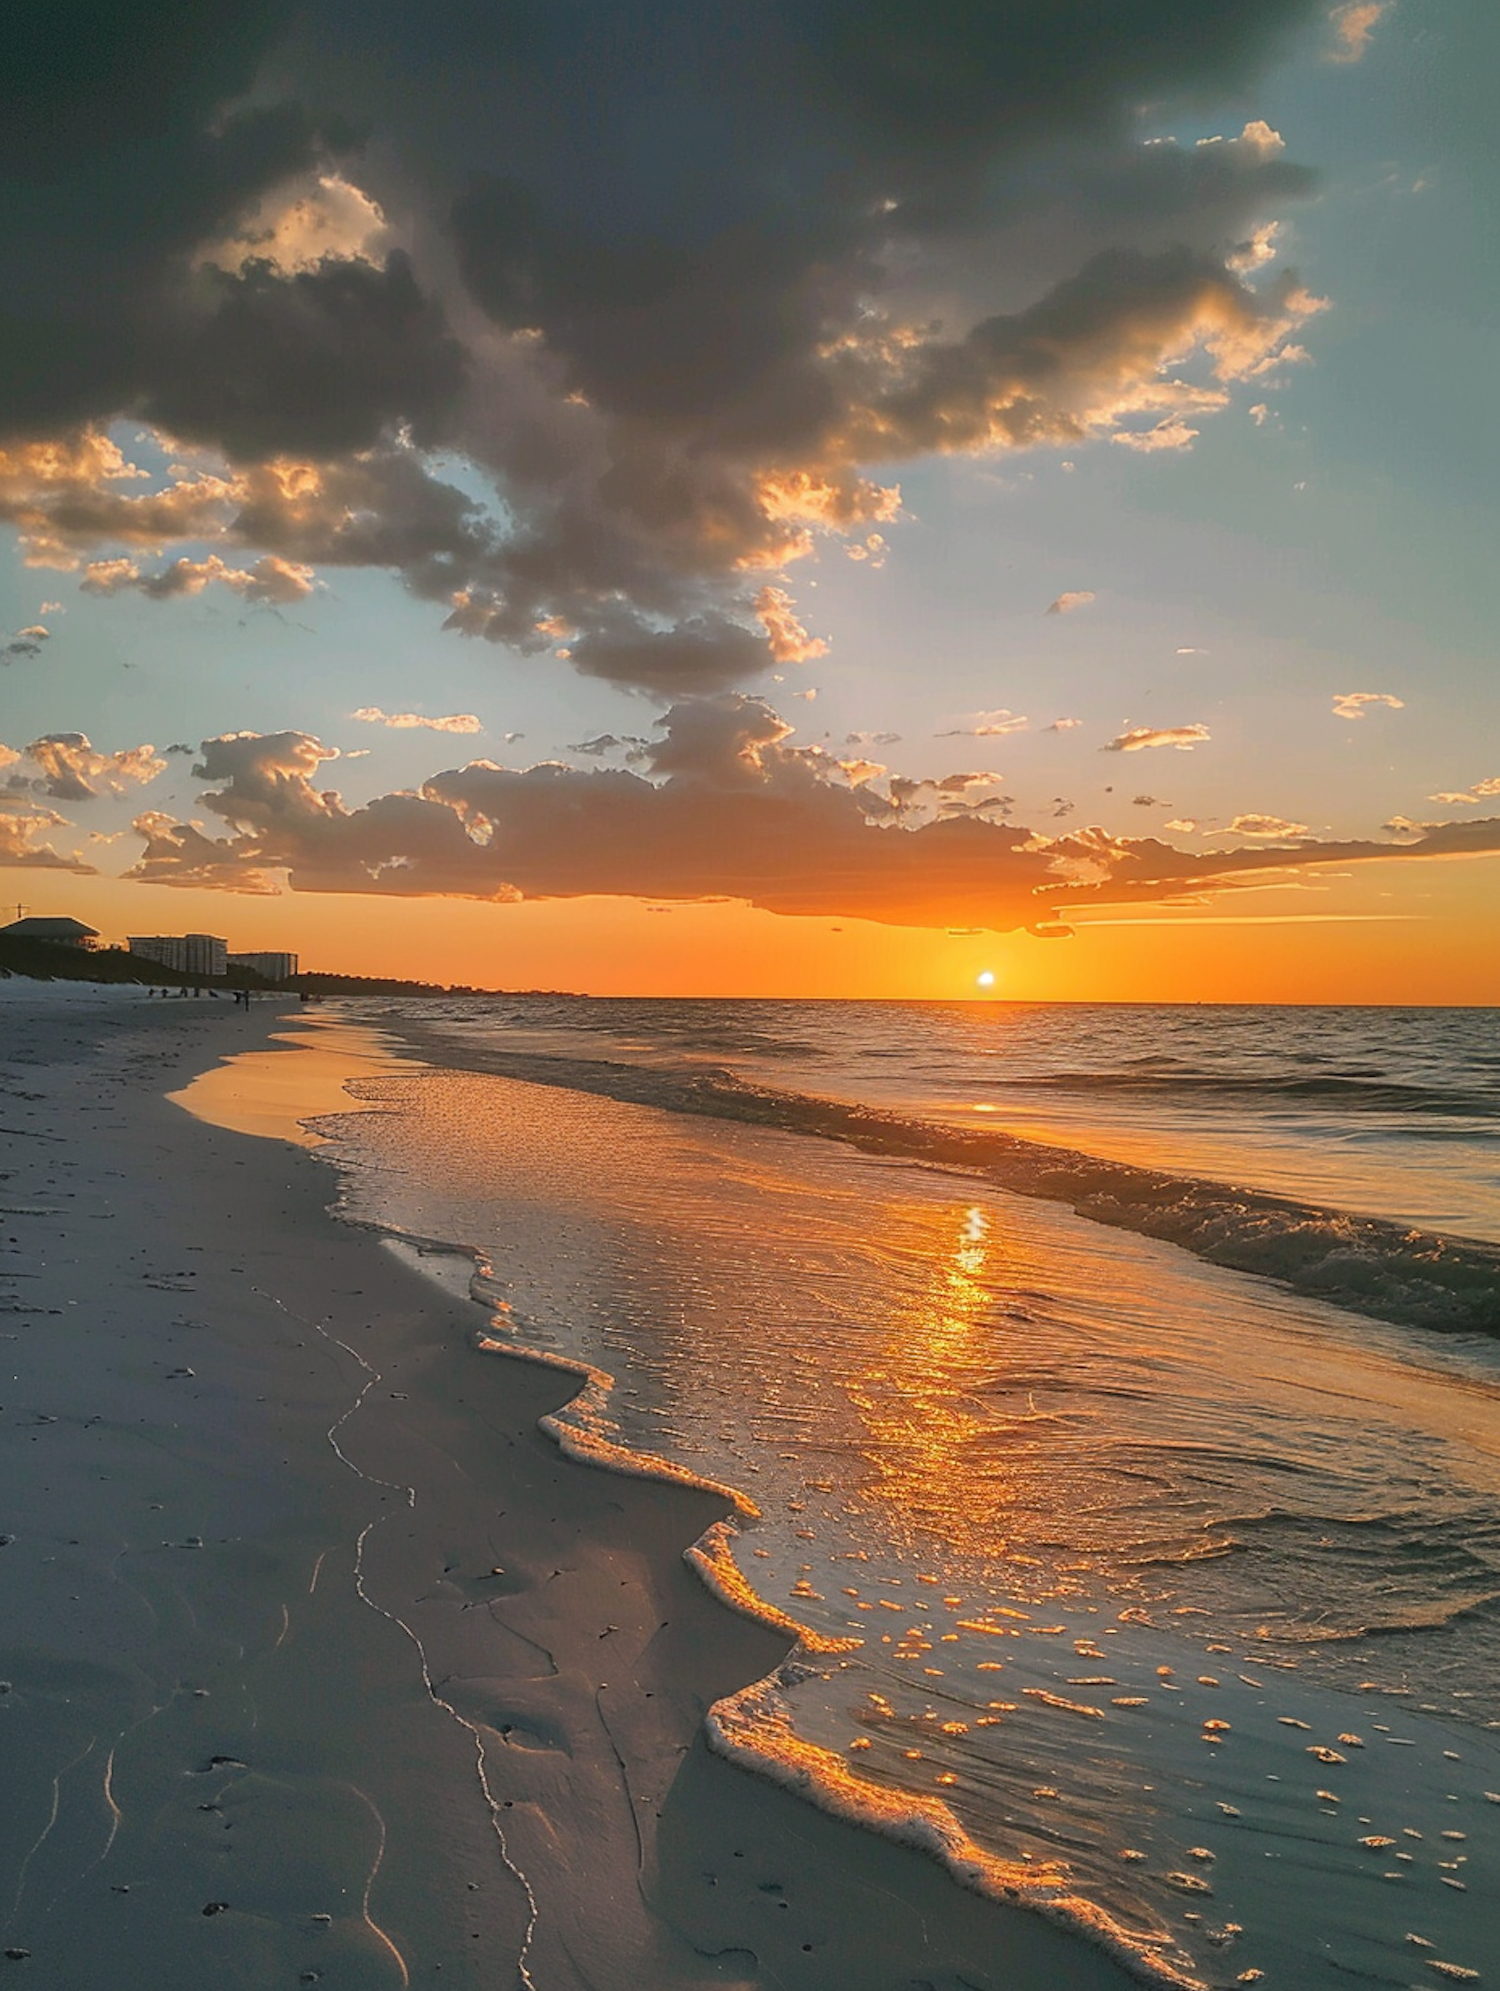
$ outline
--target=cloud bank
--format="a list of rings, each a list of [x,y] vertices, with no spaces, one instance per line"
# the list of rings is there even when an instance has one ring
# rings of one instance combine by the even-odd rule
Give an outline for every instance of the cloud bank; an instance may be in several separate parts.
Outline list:
[[[1145,142],[1140,113],[1242,95],[1320,9],[1310,0],[1148,0],[982,8],[901,0],[756,0],[736,17],[649,0],[623,14],[602,0],[550,11],[433,0],[421,10],[304,0],[223,10],[144,0],[128,11],[63,0],[35,14],[1,81],[7,198],[0,221],[0,510],[36,566],[74,573],[89,591],[167,601],[222,586],[250,603],[290,604],[336,568],[384,568],[437,610],[448,629],[674,700],[819,657],[788,576],[828,536],[877,566],[900,510],[899,467],[927,456],[1080,447],[1109,438],[1145,452],[1180,449],[1247,384],[1264,396],[1320,302],[1274,259],[1272,222],[1316,184],[1263,121],[1199,147]],[[1035,212],[1040,172],[1054,223],[1017,249],[1016,221]],[[1337,47],[1357,54],[1373,22],[1358,8],[1339,17]]]
[[[303,732],[229,734],[205,742],[195,774],[207,784],[200,807],[223,827],[217,832],[152,811],[135,821],[146,848],[127,876],[144,883],[250,892],[306,891],[509,900],[620,894],[660,902],[736,899],[775,913],[863,918],[889,924],[1009,930],[1049,923],[1065,908],[1170,899],[1324,865],[1500,851],[1500,820],[1414,827],[1416,842],[1318,841],[1280,818],[1242,817],[1235,833],[1263,841],[1209,854],[1183,852],[1155,837],[1116,837],[1088,827],[1053,837],[1006,821],[993,774],[965,773],[922,784],[846,768],[816,747],[796,747],[788,724],[761,700],[739,694],[678,702],[638,752],[641,771],[548,763],[516,770],[483,759],[435,774],[418,787],[352,807],[318,779],[336,752]]]

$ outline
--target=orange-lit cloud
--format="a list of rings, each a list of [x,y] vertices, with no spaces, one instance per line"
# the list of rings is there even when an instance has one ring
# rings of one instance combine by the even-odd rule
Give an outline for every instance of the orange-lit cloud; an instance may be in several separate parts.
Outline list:
[[[1352,692],[1335,696],[1332,702],[1332,709],[1335,715],[1345,719],[1358,720],[1363,719],[1370,708],[1404,709],[1404,701],[1390,694],[1365,692]]]
[[[1302,839],[1309,835],[1309,826],[1272,815],[1259,813],[1237,814],[1228,826],[1210,833],[1216,835],[1236,835],[1259,839],[1275,840]]]
[[[262,556],[247,569],[230,567],[216,554],[202,560],[178,559],[154,573],[144,573],[133,560],[123,557],[87,563],[80,585],[88,594],[109,595],[131,588],[156,601],[198,594],[211,584],[220,584],[249,602],[273,605],[294,603],[307,597],[316,585],[312,567],[271,555]]]
[[[1468,790],[1440,792],[1432,795],[1427,799],[1450,806],[1475,806],[1486,800],[1500,796],[1500,775],[1486,778],[1473,784]]]
[[[644,757],[645,773],[544,764],[519,771],[479,760],[354,809],[314,782],[333,752],[305,733],[235,734],[204,742],[199,773],[211,785],[201,805],[226,826],[221,836],[152,812],[136,823],[147,849],[128,876],[147,883],[265,892],[288,879],[292,890],[501,900],[623,895],[664,903],[729,897],[777,913],[861,918],[883,923],[1006,930],[1048,922],[1062,908],[1200,896],[1261,874],[1287,878],[1318,866],[1471,854],[1500,850],[1500,821],[1419,827],[1413,844],[1301,839],[1290,849],[1269,844],[1298,827],[1247,817],[1238,833],[1262,841],[1209,855],[1184,852],[1156,838],[1121,838],[1090,827],[1054,837],[994,819],[967,799],[995,780],[983,773],[944,777],[936,814],[910,827],[893,777],[850,782],[830,756],[794,746],[787,723],[757,699],[729,695],[674,705]]]
[[[1171,415],[1145,430],[1120,430],[1109,438],[1113,443],[1125,446],[1141,453],[1153,453],[1163,451],[1179,451],[1188,449],[1201,433],[1199,429],[1188,425],[1180,416]]]
[[[1234,99],[1278,57],[1289,15],[1322,0],[1218,0],[1207,33],[1170,32],[1172,9],[1128,8],[1095,36],[1055,9],[887,8],[873,34],[854,5],[778,10],[763,60],[729,61],[718,15],[641,0],[639,32],[621,42],[610,10],[532,10],[520,56],[509,11],[441,4],[373,28],[359,9],[319,15],[317,34],[286,34],[277,9],[244,11],[231,37],[185,32],[96,118],[81,70],[52,98],[17,75],[27,166],[0,213],[0,262],[17,297],[16,350],[0,378],[0,508],[33,560],[163,600],[215,583],[278,602],[333,566],[387,571],[446,618],[448,628],[666,698],[700,694],[817,653],[782,575],[832,537],[864,569],[879,566],[902,510],[896,471],[921,458],[1081,449],[1113,439],[1132,451],[1179,451],[1230,401],[1304,357],[1297,338],[1322,303],[1274,258],[1273,217],[1317,187],[1263,120],[1197,145],[1139,143],[1140,111]],[[1340,47],[1362,48],[1368,15],[1339,15]],[[1030,205],[1036,240],[1015,254],[1017,213]]]
[[[779,663],[799,663],[819,659],[828,653],[827,641],[811,637],[798,617],[792,597],[785,589],[768,585],[760,590],[754,601],[755,615],[764,628],[772,659]]]
[[[79,802],[105,795],[122,796],[132,788],[150,783],[166,769],[167,764],[149,744],[110,753],[99,753],[83,733],[53,733],[34,740],[24,749],[24,758],[37,771],[33,777],[12,774],[9,778],[10,787],[25,786],[59,800]],[[6,759],[0,760],[0,767],[22,759],[5,748]]]
[[[282,277],[314,269],[327,259],[379,263],[389,245],[389,233],[382,209],[356,186],[336,173],[305,174],[264,194],[220,236],[204,244],[196,253],[195,262],[237,276],[252,262],[262,262]]]
[[[1289,334],[1321,305],[1289,278],[1254,286],[1208,254],[1176,249],[1149,255],[1111,250],[1021,312],[982,320],[955,341],[922,326],[859,325],[805,357],[821,411],[789,448],[772,440],[692,451],[640,422],[613,428],[589,397],[566,396],[542,419],[549,389],[545,354],[518,334],[505,355],[505,390],[537,403],[537,422],[557,430],[507,501],[521,529],[437,475],[424,452],[393,436],[341,453],[284,454],[222,444],[212,469],[177,461],[149,476],[97,427],[0,452],[0,517],[16,525],[30,563],[79,570],[93,593],[134,590],[163,601],[219,583],[256,602],[301,600],[323,566],[374,566],[397,571],[417,594],[447,604],[446,628],[526,651],[549,649],[584,674],[674,697],[727,687],[774,665],[823,655],[781,584],[747,590],[745,576],[807,556],[821,533],[861,533],[864,554],[886,550],[867,528],[899,516],[900,492],[865,475],[869,462],[1074,445],[1112,435],[1144,450],[1190,441],[1184,422],[1225,406],[1230,386],[1297,357]],[[334,311],[340,327],[363,309],[406,348],[360,353],[386,391],[443,381],[461,363],[394,257],[380,270],[357,259],[283,271],[264,259],[218,277],[262,351],[275,352],[284,313]],[[338,428],[338,395],[361,390],[341,374],[323,393],[328,431]],[[209,546],[148,570],[141,557],[185,540]],[[254,421],[268,440],[287,426],[269,402]],[[609,466],[591,482],[568,468],[583,453]],[[1197,355],[1207,361],[1212,384],[1192,383],[1179,370]],[[1075,589],[1051,605],[1061,615],[1092,598]]]
[[[78,858],[59,853],[50,842],[42,841],[48,831],[70,826],[65,818],[50,809],[0,804],[0,867],[63,871],[82,876],[97,876],[95,868]]]
[[[1170,747],[1182,750],[1190,750],[1211,738],[1209,727],[1200,723],[1185,726],[1162,728],[1137,727],[1126,731],[1105,744],[1101,751],[1118,752],[1133,752],[1161,747]]]
[[[1094,602],[1096,596],[1094,592],[1089,590],[1075,590],[1062,593],[1049,604],[1046,613],[1050,615],[1063,615]]]
[[[1335,7],[1328,16],[1334,30],[1335,40],[1329,59],[1340,64],[1357,64],[1367,52],[1375,28],[1389,10],[1391,0],[1345,0],[1345,4]]]
[[[475,714],[455,714],[440,716],[426,716],[410,712],[388,713],[377,707],[363,707],[355,710],[351,715],[355,720],[398,730],[429,730],[441,733],[472,735],[484,730],[482,723]]]
[[[234,479],[176,469],[163,487],[145,492],[130,487],[151,480],[125,456],[117,444],[98,429],[86,428],[52,439],[0,447],[0,520],[16,527],[28,566],[75,570],[86,554],[105,542],[151,548],[182,539],[218,538],[223,532],[241,488]]]

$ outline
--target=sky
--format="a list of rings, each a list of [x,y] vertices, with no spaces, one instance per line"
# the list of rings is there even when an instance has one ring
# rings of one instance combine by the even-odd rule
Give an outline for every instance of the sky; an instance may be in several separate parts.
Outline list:
[[[1492,225],[1500,16],[1488,0],[1057,0],[1044,10],[1017,0],[433,0],[422,8],[319,0],[68,0],[0,29],[0,899],[127,934],[206,930],[328,970],[606,993],[1414,1003],[1500,1003],[1500,703],[1493,631],[1500,241]]]

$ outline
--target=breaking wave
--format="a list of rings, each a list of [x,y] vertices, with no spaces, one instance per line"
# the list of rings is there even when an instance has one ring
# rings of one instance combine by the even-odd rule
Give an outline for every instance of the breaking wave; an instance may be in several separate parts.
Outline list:
[[[978,1175],[1009,1191],[1065,1205],[1088,1219],[1173,1244],[1219,1266],[1275,1280],[1293,1291],[1402,1325],[1454,1333],[1500,1335],[1500,1245],[1305,1203],[1254,1188],[1108,1159],[994,1130],[952,1126],[881,1108],[753,1084],[720,1068],[674,1068],[517,1051],[475,1037],[463,1044],[466,1065],[498,1075],[657,1107],[840,1141],[864,1152]],[[446,1063],[452,1045],[404,1016],[398,1030],[437,1064]]]

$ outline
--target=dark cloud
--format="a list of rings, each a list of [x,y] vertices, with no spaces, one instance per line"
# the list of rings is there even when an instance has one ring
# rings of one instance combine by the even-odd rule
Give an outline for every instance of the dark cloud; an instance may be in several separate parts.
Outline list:
[[[1112,435],[1150,448],[1183,447],[1238,381],[1273,367],[1313,302],[1291,277],[1250,279],[1271,253],[1263,225],[1312,185],[1263,124],[1207,147],[1142,146],[1141,110],[1237,97],[1322,0],[1063,0],[1042,9],[1018,0],[765,0],[733,9],[692,0],[434,1],[262,0],[62,0],[53,8],[11,9],[0,46],[0,513],[28,536],[28,556],[62,567],[89,561],[150,596],[180,593],[209,557],[251,576],[257,563],[385,567],[447,611],[448,626],[667,698],[715,690],[822,650],[773,578],[826,532],[862,532],[899,514],[899,494],[864,473],[931,452],[1037,448]],[[133,480],[99,433],[115,418],[143,421],[218,461]],[[125,575],[145,549],[167,565]],[[1176,371],[1196,353],[1211,379]]]
[[[139,399],[140,413],[173,434],[216,443],[232,457],[254,459],[285,453],[322,458],[370,448],[397,423],[406,423],[419,446],[452,440],[455,406],[466,375],[463,351],[448,329],[442,310],[419,289],[406,256],[396,250],[379,269],[359,260],[334,261],[284,274],[252,261],[241,274],[205,273],[211,308],[194,318],[163,355],[163,377]]]
[[[606,733],[581,742],[570,743],[567,750],[590,758],[601,759],[617,756],[629,763],[639,762],[647,758],[654,743],[647,738],[638,736],[620,736]]]
[[[617,895],[667,902],[729,897],[778,913],[863,918],[891,924],[1051,932],[1059,908],[1168,900],[1267,874],[1292,876],[1316,866],[1500,851],[1500,821],[1429,826],[1399,846],[1354,839],[1190,854],[1154,838],[1118,838],[1092,827],[1050,836],[975,813],[948,814],[944,801],[992,778],[958,775],[920,822],[870,781],[851,786],[828,756],[792,745],[790,728],[763,701],[736,695],[678,703],[662,721],[662,737],[644,749],[643,772],[571,769],[556,763],[512,770],[482,760],[434,775],[413,792],[387,794],[355,809],[317,782],[335,753],[304,733],[236,734],[205,742],[198,775],[211,784],[200,804],[226,827],[218,836],[158,813],[136,822],[147,848],[129,875],[142,882],[270,892],[285,874],[293,890],[512,899]]]

